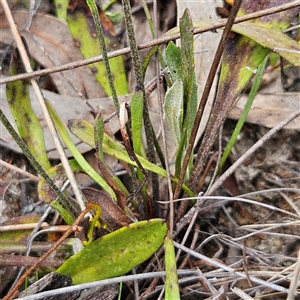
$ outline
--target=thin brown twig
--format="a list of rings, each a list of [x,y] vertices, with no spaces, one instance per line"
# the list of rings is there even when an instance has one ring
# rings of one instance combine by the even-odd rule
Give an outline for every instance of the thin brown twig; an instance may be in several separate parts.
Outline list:
[[[35,181],[39,181],[39,177],[36,176],[24,170],[6,162],[1,159],[0,160],[0,164],[4,165],[4,166],[21,174],[28,177],[33,180]]]
[[[15,293],[22,284],[27,277],[39,266],[40,266],[43,261],[54,251],[64,242],[71,233],[78,231],[78,226],[83,217],[91,210],[90,204],[87,204],[86,208],[82,211],[74,223],[54,245],[42,256],[41,256],[39,260],[24,273],[16,284],[3,299],[4,300],[9,300],[13,298]]]
[[[21,74],[1,79],[0,80],[0,84],[12,82],[18,80],[22,80],[35,77],[47,75],[80,67],[88,65],[94,63],[99,62],[103,60],[102,55],[100,55],[92,58],[81,60],[55,67],[28,73],[24,74]],[[264,16],[283,11],[299,6],[299,0],[270,8],[252,13],[244,15],[235,19],[234,24],[236,24]],[[172,41],[180,38],[180,33],[170,34],[168,31],[163,37],[144,43],[138,46],[138,49],[141,50]],[[227,19],[223,19],[216,22],[206,26],[197,27],[197,23],[195,23],[195,27],[194,34],[197,34],[218,29],[223,27],[227,24]],[[112,58],[126,54],[130,53],[130,49],[131,48],[127,47],[122,49],[108,53],[108,58]]]
[[[204,194],[207,196],[212,195],[212,194],[219,186],[223,184],[223,183],[236,169],[239,166],[257,150],[263,145],[277,132],[283,128],[283,127],[296,118],[300,115],[300,110],[298,110],[291,114],[284,120],[277,125],[268,132],[249,149],[228,169],[224,172],[212,186],[209,191],[208,191]]]
[[[73,173],[70,166],[66,155],[61,142],[57,133],[53,122],[51,118],[48,110],[41,90],[37,82],[34,78],[30,78],[30,82],[36,95],[42,111],[45,120],[56,148],[59,154],[60,159],[64,168],[73,190],[79,205],[82,210],[85,206],[82,197],[82,195],[77,184]],[[19,51],[25,69],[28,74],[34,72],[31,66],[29,57],[19,32],[16,24],[13,18],[12,13],[8,4],[6,0],[0,0],[11,31]],[[66,203],[62,203],[66,206],[71,206],[68,202]],[[65,202],[64,199],[60,199],[60,202]]]

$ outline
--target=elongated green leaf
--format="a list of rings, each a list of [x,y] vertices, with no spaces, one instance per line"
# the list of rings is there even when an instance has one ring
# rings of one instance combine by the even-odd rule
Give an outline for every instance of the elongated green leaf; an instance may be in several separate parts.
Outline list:
[[[25,141],[29,149],[41,166],[46,170],[52,167],[47,156],[47,152],[45,147],[43,130],[37,117],[31,105],[29,90],[29,80],[24,80],[22,81],[16,81],[7,84],[6,93],[7,99],[21,138]],[[22,62],[17,50],[15,50],[10,69],[10,75],[16,75],[25,72]]]
[[[181,42],[181,54],[182,62],[181,60],[182,68],[182,78],[184,86],[186,100],[186,106],[190,101],[192,90],[195,63],[194,65],[194,45],[193,24],[188,9],[185,9],[184,13],[182,17],[179,21],[180,28]],[[186,114],[188,114],[189,112],[188,108]]]
[[[197,109],[197,89],[196,78],[194,70],[194,61],[193,24],[188,9],[186,9],[180,21],[181,48],[176,47],[172,42],[169,43],[166,52],[166,62],[173,79],[175,82],[166,95],[165,104],[165,112],[169,123],[172,130],[175,135],[178,147],[175,164],[175,176],[179,176],[186,147],[193,127]],[[192,167],[192,158],[190,161],[188,173]]]
[[[135,91],[132,96],[130,104],[131,112],[131,126],[132,134],[133,148],[135,153],[139,155],[142,155],[143,149],[142,134],[143,124],[143,110],[144,106],[143,95],[142,91]]]
[[[94,130],[93,125],[88,122],[84,120],[79,120],[73,119],[68,121],[68,126],[71,132],[84,142],[94,148],[95,147],[94,138]],[[104,132],[103,143],[103,152],[118,159],[137,167],[137,164],[133,161],[131,159],[120,143],[118,143],[111,138]],[[152,171],[162,176],[166,177],[166,171],[158,166],[149,162],[141,156],[137,155],[138,159],[146,170]]]
[[[246,23],[235,24],[232,29],[234,31],[250,38],[264,47],[268,48],[277,53],[291,63],[296,66],[300,67],[300,44],[286,36],[286,35],[271,28],[267,28],[258,24],[250,22],[244,22]]]
[[[179,79],[183,80],[182,69],[182,61],[180,48],[176,46],[173,42],[169,42],[165,52],[165,57],[166,63],[171,74],[173,81],[175,81]]]
[[[239,119],[239,120],[233,133],[228,143],[220,160],[218,168],[218,171],[222,168],[233,147],[242,128],[247,116],[249,112],[255,97],[258,91],[265,69],[267,62],[268,58],[267,56],[258,68],[258,71],[253,85],[250,92],[248,99],[243,112]]]
[[[74,38],[77,42],[80,48],[80,50],[84,58],[90,58],[101,54],[100,45],[98,40],[94,21],[89,8],[85,1],[80,1],[70,0],[67,13],[67,21],[71,32]],[[128,94],[128,89],[123,58],[121,56],[110,59],[110,65],[114,78],[115,87],[118,95],[123,95]],[[98,8],[100,20],[103,25],[105,33],[105,41],[107,46],[107,50],[111,51],[119,49],[119,43],[114,31],[113,25],[102,9]],[[103,88],[108,96],[111,96],[111,91],[106,76],[105,65],[101,62],[90,65],[91,68],[97,80]]]
[[[110,195],[115,199],[115,195],[113,191],[103,178],[93,169],[85,159],[80,152],[76,147],[70,137],[66,129],[59,118],[55,110],[48,100],[47,102],[46,100],[46,104],[49,111],[51,117],[60,136],[76,160],[77,162],[81,167],[83,171],[87,174],[94,180]]]
[[[88,122],[84,120],[79,120],[73,119],[68,121],[68,126],[71,132],[84,142],[94,148],[95,147],[94,136],[94,129],[93,125]],[[104,132],[103,143],[103,152],[120,160],[137,167],[137,164],[131,160],[127,153],[120,144],[115,141],[111,138]],[[151,163],[147,160],[141,156],[137,155],[137,157],[145,169],[155,173],[164,177],[168,176],[167,175],[166,170],[156,165]],[[189,196],[193,197],[195,195],[191,191],[187,186],[183,185],[183,188]],[[177,178],[171,177],[172,181],[177,182]]]
[[[164,106],[164,111],[170,127],[175,138],[177,145],[179,145],[181,140],[182,134],[183,119],[184,107],[184,89],[182,81],[178,79],[174,83],[168,91],[166,92]]]
[[[162,244],[167,232],[167,224],[161,219],[154,219],[149,221],[142,221],[137,223],[131,224],[105,236],[95,241],[80,252],[67,260],[56,272],[65,275],[72,277],[73,284],[78,284],[100,280],[122,275],[126,273],[136,266],[150,257]]]
[[[175,252],[173,243],[171,238],[168,233],[164,241],[165,261],[166,280],[165,287],[165,300],[180,300],[180,294],[178,281],[177,270]]]

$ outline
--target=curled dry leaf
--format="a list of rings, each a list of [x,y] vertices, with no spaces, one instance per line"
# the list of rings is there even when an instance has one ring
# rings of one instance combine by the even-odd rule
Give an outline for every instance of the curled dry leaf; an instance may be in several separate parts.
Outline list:
[[[29,31],[24,29],[29,17],[29,13],[25,11],[13,11],[13,16],[18,26],[21,35],[26,39],[30,55],[44,67],[49,68],[82,59],[79,49],[76,47],[73,39],[67,25],[56,18],[45,14],[38,13],[34,17]],[[105,95],[104,91],[96,81],[91,71],[87,66],[60,73],[55,73],[51,75],[56,87],[60,94],[71,96],[78,96],[78,91],[88,98],[101,97]],[[1,34],[0,41],[5,44],[10,44],[13,40],[12,34],[5,17],[2,13],[0,16],[0,24]]]
[[[101,207],[101,218],[106,225],[112,230],[116,230],[122,227],[129,225],[132,221],[118,205],[114,202],[110,196],[103,191],[92,188],[83,188],[82,191],[85,196],[90,203],[98,205]]]

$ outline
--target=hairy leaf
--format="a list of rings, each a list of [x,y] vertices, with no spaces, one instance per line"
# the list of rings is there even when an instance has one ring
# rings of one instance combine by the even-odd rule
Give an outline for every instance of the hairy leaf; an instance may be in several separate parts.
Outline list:
[[[164,108],[165,114],[167,119],[176,141],[177,145],[179,145],[181,140],[182,134],[183,117],[184,105],[184,91],[183,84],[181,80],[176,80],[169,90],[166,93],[165,97]]]

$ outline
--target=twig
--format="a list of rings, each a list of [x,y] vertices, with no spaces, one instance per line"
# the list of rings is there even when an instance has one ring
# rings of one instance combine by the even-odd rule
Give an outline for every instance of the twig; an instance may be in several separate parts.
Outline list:
[[[90,211],[90,205],[87,205],[87,206],[80,214],[74,223],[54,245],[42,256],[41,256],[39,260],[24,273],[21,277],[17,283],[3,299],[3,300],[7,300],[11,299],[11,298],[22,284],[27,277],[44,261],[47,257],[61,245],[71,233],[78,231],[78,226],[83,217]]]
[[[44,292],[34,295],[18,298],[15,300],[37,300],[42,299],[45,297],[53,296],[57,297],[59,295],[64,294],[70,292],[80,291],[85,289],[89,289],[100,286],[111,285],[117,283],[136,280],[142,280],[151,278],[162,277],[166,276],[166,272],[161,271],[159,272],[152,272],[133,275],[129,275],[98,281],[72,286],[57,289]],[[195,278],[198,278],[198,272],[193,270],[178,270],[177,272],[179,276],[195,276]]]
[[[35,181],[39,181],[39,177],[36,176],[24,170],[6,162],[1,159],[0,160],[0,164],[4,165],[4,166],[21,174],[28,177],[33,180]]]
[[[46,106],[41,90],[36,80],[32,78],[31,80],[30,80],[40,105],[47,124],[55,145],[59,154],[62,164],[69,179],[75,195],[81,209],[84,209],[85,206],[82,197],[82,195],[78,187],[73,173],[69,164],[65,153],[49,113]],[[28,55],[24,46],[23,42],[19,33],[8,4],[6,0],[1,0],[2,6],[6,16],[15,41],[19,50],[25,69],[27,73],[33,72]]]
[[[5,78],[0,80],[0,84],[2,84],[18,80],[23,80],[23,79],[41,76],[72,69],[87,65],[98,62],[103,61],[102,55],[95,57],[74,62],[55,67],[33,72],[18,75]],[[270,8],[256,12],[244,15],[235,19],[234,24],[236,24],[253,19],[268,15],[275,13],[293,8],[299,5],[299,1],[297,0],[292,2]],[[138,49],[141,50],[172,41],[180,38],[180,33],[171,34],[167,32],[163,37],[154,40],[149,42],[144,43],[138,46]],[[197,34],[218,29],[223,27],[227,24],[227,19],[223,19],[225,20],[220,20],[212,24],[205,26],[200,26],[194,30],[194,34]],[[131,48],[127,47],[122,49],[108,53],[108,58],[111,58],[119,56],[130,53],[130,49]],[[193,24],[196,26],[198,24]]]
[[[296,298],[294,297],[298,294],[297,292],[297,288],[299,283],[300,269],[300,248],[298,251],[298,257],[295,270],[294,271],[293,277],[289,288],[287,300],[292,300]]]
[[[174,241],[174,246],[191,255],[208,263],[211,265],[236,275],[242,278],[247,279],[247,277],[244,273],[236,271],[232,268],[227,266],[199,253],[192,250]],[[276,284],[265,281],[260,279],[253,276],[249,276],[252,282],[265,286],[273,290],[274,290],[286,293],[289,291],[285,288]]]
[[[266,143],[266,141],[270,139],[273,135],[283,128],[283,127],[296,118],[300,115],[300,110],[298,110],[290,115],[286,119],[281,122],[275,127],[273,128],[267,133],[259,140],[249,149],[228,169],[222,175],[212,186],[209,191],[206,192],[205,195],[211,195],[217,188],[221,186],[226,179],[247,159],[257,150]]]

